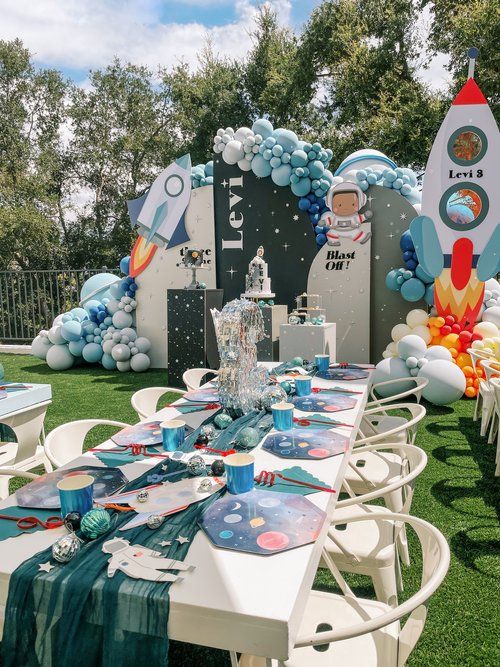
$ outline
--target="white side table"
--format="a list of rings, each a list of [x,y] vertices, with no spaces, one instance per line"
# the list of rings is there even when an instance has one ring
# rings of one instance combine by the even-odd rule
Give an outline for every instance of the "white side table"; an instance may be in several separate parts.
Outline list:
[[[314,361],[315,354],[330,354],[330,362],[336,362],[336,323],[326,323],[322,325],[301,325],[283,324],[280,326],[279,361],[289,361],[294,357],[299,356],[310,361]]]

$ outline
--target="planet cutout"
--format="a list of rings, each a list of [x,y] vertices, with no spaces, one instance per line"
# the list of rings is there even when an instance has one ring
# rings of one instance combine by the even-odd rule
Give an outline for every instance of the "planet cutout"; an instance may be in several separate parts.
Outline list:
[[[259,547],[270,551],[274,551],[283,549],[288,546],[289,542],[289,537],[284,533],[277,531],[269,531],[259,535],[256,540]]]

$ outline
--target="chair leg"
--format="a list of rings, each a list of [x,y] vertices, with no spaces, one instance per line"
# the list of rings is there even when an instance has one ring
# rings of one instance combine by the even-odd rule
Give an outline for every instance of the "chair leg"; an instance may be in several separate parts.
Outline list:
[[[373,571],[372,576],[373,583],[376,596],[379,601],[388,604],[392,607],[396,607],[398,603],[398,592],[397,585],[396,568],[392,566],[382,568],[377,568]],[[397,558],[396,553],[394,558]]]
[[[238,667],[238,663],[239,663],[237,655],[238,654],[234,651],[229,651],[230,655],[231,667]]]
[[[9,495],[9,482],[11,478],[12,477],[7,477],[2,475],[1,477],[0,475],[0,500],[6,499]]]
[[[474,422],[478,420],[479,411],[481,400],[482,398],[480,393],[477,394],[477,395],[474,412],[473,416],[473,420]]]
[[[47,456],[44,456],[44,460],[43,462],[44,468],[46,473],[49,473],[53,471],[53,467],[50,461]]]
[[[407,538],[406,531],[406,527],[403,525],[398,535],[397,540],[397,547],[398,553],[402,561],[406,566],[410,566],[410,558]]]
[[[483,403],[481,413],[481,424],[480,435],[484,437],[486,435],[492,414],[493,410],[493,405],[492,396],[488,395],[483,398]]]

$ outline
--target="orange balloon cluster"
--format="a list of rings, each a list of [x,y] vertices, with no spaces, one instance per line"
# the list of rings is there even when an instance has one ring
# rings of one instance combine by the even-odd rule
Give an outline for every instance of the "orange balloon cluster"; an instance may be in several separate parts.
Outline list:
[[[439,345],[446,347],[451,353],[453,362],[457,364],[464,374],[466,379],[466,383],[465,396],[472,398],[478,394],[479,382],[484,378],[484,371],[479,365],[475,368],[471,357],[466,351],[475,340],[481,340],[483,337],[463,328],[452,314],[445,317],[429,317],[428,326],[431,336],[431,340],[428,346]]]

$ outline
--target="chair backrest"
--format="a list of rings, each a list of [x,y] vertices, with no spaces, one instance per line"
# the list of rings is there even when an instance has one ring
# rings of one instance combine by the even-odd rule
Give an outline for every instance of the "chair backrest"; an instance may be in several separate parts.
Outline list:
[[[412,382],[416,385],[410,388],[405,391],[385,397],[378,397],[377,393],[381,388],[386,389],[390,389],[391,385],[400,385],[403,380],[401,379],[393,379],[373,384],[370,390],[370,395],[373,400],[367,403],[366,408],[376,407],[377,406],[386,404],[414,395],[416,398],[417,403],[419,403],[422,395],[423,390],[429,381],[427,378],[415,376],[417,377],[404,378],[404,383]]]
[[[134,393],[131,399],[131,404],[138,416],[140,421],[144,421],[157,412],[157,405],[160,398],[166,393],[173,393],[184,394],[186,390],[168,387],[149,387],[140,390]]]
[[[403,667],[422,633],[425,624],[427,602],[443,581],[449,568],[450,558],[450,551],[446,540],[439,530],[429,523],[416,517],[390,512],[373,513],[340,518],[331,523],[349,523],[363,521],[391,521],[412,526],[419,540],[422,551],[422,576],[420,589],[406,601],[382,614],[370,619],[331,631],[319,632],[298,638],[295,644],[296,648],[326,644],[371,633],[409,616],[399,633],[397,666]],[[352,605],[356,606],[357,599],[326,550],[323,550],[323,557],[342,590]],[[338,626],[337,619],[332,619],[332,627]]]
[[[492,378],[490,383],[493,389],[495,397],[495,401],[497,410],[499,415],[500,415],[500,377],[496,377]]]
[[[364,412],[362,422],[358,430],[361,436],[354,443],[356,448],[362,444],[369,444],[387,440],[396,435],[406,431],[407,435],[407,441],[413,444],[415,440],[418,424],[425,417],[426,411],[425,407],[417,403],[399,403],[378,407],[370,408]],[[380,432],[376,429],[377,422],[376,418],[379,414],[381,419],[385,416],[389,416],[388,412],[395,410],[406,410],[410,413],[411,418],[405,422],[391,429]],[[365,419],[365,417],[370,417],[370,419]]]
[[[93,420],[80,420],[67,423],[60,426],[51,431],[46,437],[44,445],[45,454],[51,462],[56,468],[60,467],[73,460],[82,454],[85,438],[90,430],[96,426],[103,425],[115,426],[121,429],[129,426],[129,424],[110,420],[95,419]]]
[[[218,376],[219,372],[215,370],[207,368],[195,368],[186,370],[184,373],[183,376],[183,381],[186,386],[188,391],[196,389],[200,387],[204,380],[207,375]]]
[[[493,359],[483,359],[479,362],[484,369],[487,381],[490,382],[492,378],[496,377],[500,377],[500,361]]]
[[[336,508],[342,509],[354,505],[364,504],[387,495],[392,492],[402,488],[404,501],[401,513],[409,513],[413,496],[416,479],[424,470],[428,461],[426,453],[420,448],[415,445],[389,443],[364,446],[356,449],[356,460],[362,460],[363,452],[382,452],[386,450],[400,455],[403,463],[401,476],[393,482],[361,495],[355,496],[345,479],[343,485],[351,497],[337,502]],[[365,481],[361,468],[356,467],[353,463],[349,461],[350,468]]]
[[[477,365],[484,359],[490,359],[494,358],[493,353],[486,350],[477,349],[472,347],[467,349],[467,352],[470,356],[472,360],[474,373],[476,374]]]

